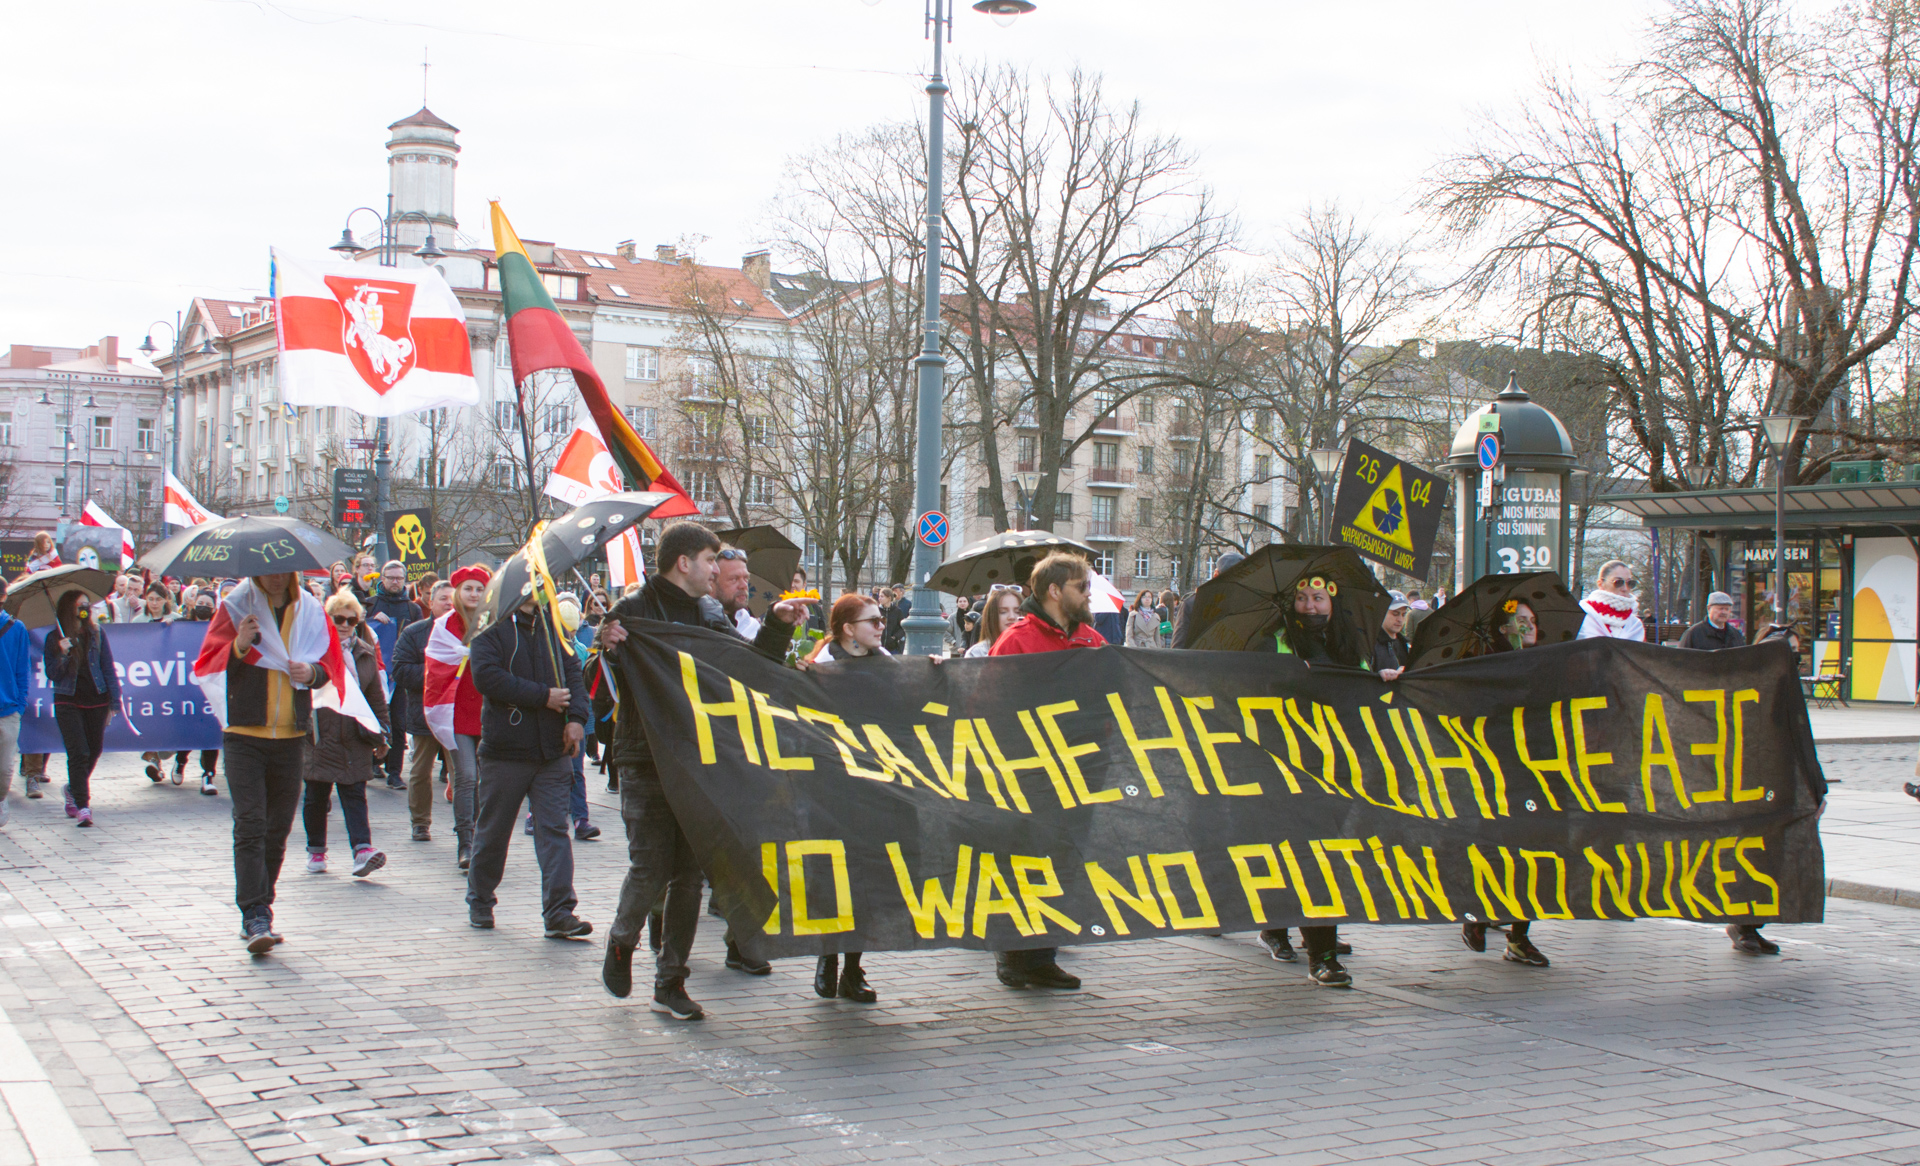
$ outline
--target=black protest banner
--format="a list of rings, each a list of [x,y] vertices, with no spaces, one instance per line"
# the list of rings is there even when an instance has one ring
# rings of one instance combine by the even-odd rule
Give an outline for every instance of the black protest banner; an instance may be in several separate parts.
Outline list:
[[[1288,655],[1105,648],[981,660],[867,659],[797,673],[756,654],[746,642],[698,629],[629,620],[630,640],[614,655],[640,706],[666,793],[734,928],[765,954],[948,947],[1004,949],[1306,924],[1662,917],[1720,922],[1818,921],[1825,892],[1816,818],[1824,788],[1790,652],[1776,644],[1706,654],[1598,639],[1443,664],[1388,685],[1367,672],[1308,668]]]
[[[1428,571],[1435,535],[1445,508],[1446,482],[1363,442],[1351,441],[1348,445],[1340,475],[1332,516],[1332,542],[1352,547],[1358,554],[1416,578],[1425,578]]]
[[[425,508],[383,512],[382,519],[394,557],[406,566],[408,584],[416,583],[435,566],[437,553],[435,548],[432,510]]]

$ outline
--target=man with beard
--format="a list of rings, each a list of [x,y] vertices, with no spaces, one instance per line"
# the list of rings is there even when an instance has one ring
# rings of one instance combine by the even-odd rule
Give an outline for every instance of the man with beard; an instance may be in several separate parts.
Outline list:
[[[761,624],[748,610],[748,597],[752,586],[746,552],[733,547],[723,547],[717,558],[712,594],[720,606],[725,617],[741,635],[751,640],[758,635]]]
[[[1091,624],[1091,570],[1086,560],[1070,553],[1054,551],[1033,567],[1028,586],[1031,596],[1022,607],[1023,617],[1004,632],[992,647],[989,655],[998,656],[1102,647],[1106,642]],[[997,977],[1008,987],[1037,987],[1073,990],[1082,986],[1079,978],[1063,971],[1057,964],[1057,947],[995,952]]]
[[[624,880],[603,963],[603,984],[611,995],[623,999],[631,993],[633,956],[643,921],[664,890],[667,896],[661,949],[657,960],[652,1010],[686,1021],[703,1018],[704,1010],[686,994],[687,959],[698,924],[703,873],[663,791],[631,686],[621,685],[611,763],[617,773],[622,815],[628,836],[630,868]],[[638,593],[621,600],[602,623],[597,639],[603,652],[618,652],[627,635],[622,618],[644,618],[705,628],[736,637],[740,632],[719,612],[706,608],[722,543],[706,528],[690,521],[668,526],[659,539],[655,570]],[[752,646],[770,659],[783,662],[796,624],[804,619],[809,600],[789,600],[773,605]],[[746,958],[730,950],[729,961]]]

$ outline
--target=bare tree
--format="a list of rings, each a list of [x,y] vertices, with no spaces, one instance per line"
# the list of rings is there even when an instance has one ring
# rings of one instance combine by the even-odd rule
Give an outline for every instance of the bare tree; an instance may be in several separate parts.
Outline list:
[[[1920,236],[1920,77],[1915,70],[1916,31],[1910,5],[1887,0],[1843,6],[1817,25],[1796,22],[1783,0],[1679,0],[1655,23],[1647,50],[1596,103],[1561,82],[1547,82],[1543,102],[1511,131],[1488,126],[1479,147],[1450,162],[1430,199],[1461,236],[1488,246],[1468,289],[1515,291],[1543,327],[1591,337],[1614,364],[1614,398],[1655,488],[1668,488],[1685,462],[1727,467],[1723,478],[1752,483],[1759,470],[1751,428],[1760,412],[1829,417],[1829,429],[1844,429],[1845,390],[1856,369],[1899,335],[1915,311],[1910,291]],[[1789,480],[1812,477],[1834,454],[1806,458],[1805,430],[1789,452]]]

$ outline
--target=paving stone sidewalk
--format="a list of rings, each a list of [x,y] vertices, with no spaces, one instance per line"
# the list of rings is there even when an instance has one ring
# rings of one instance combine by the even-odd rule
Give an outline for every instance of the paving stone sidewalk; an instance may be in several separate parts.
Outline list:
[[[1920,1162],[1920,1116],[1907,1083],[1920,1074],[1920,1027],[1905,987],[1920,967],[1920,911],[1833,899],[1825,924],[1774,928],[1785,952],[1773,959],[1734,956],[1718,930],[1679,922],[1540,924],[1534,934],[1555,965],[1541,971],[1466,952],[1451,927],[1352,927],[1354,992],[1320,990],[1242,937],[1190,938],[1069,951],[1062,961],[1088,982],[1081,993],[1008,992],[994,981],[988,956],[957,952],[869,957],[878,1006],[816,1000],[805,961],[783,961],[763,980],[724,970],[717,925],[703,928],[690,987],[711,1012],[703,1024],[677,1024],[599,990],[600,943],[625,861],[610,795],[593,792],[606,840],[576,845],[583,914],[601,926],[590,944],[542,940],[531,848],[516,838],[494,933],[466,929],[445,806],[433,843],[407,842],[403,795],[372,789],[375,838],[393,859],[373,880],[303,873],[297,823],[277,914],[290,941],[265,961],[246,958],[235,937],[226,800],[145,782],[132,758],[110,758],[98,783],[98,828],[73,830],[56,799],[11,803],[15,819],[0,834],[0,1001],[101,1164],[447,1162],[506,1160],[563,1163],[1117,1162],[1697,1162]],[[1830,769],[1866,793],[1876,762],[1822,752]]]

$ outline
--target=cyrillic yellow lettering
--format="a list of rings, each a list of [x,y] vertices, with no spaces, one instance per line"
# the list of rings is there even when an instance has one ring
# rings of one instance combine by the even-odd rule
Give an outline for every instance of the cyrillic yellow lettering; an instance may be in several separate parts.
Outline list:
[[[731,717],[735,720],[748,763],[756,766],[761,764],[760,754],[755,741],[752,706],[745,687],[740,681],[727,677],[733,697],[731,701],[708,703],[701,698],[696,662],[692,656],[683,651],[678,653],[684,689],[695,717],[698,752],[702,764],[715,764],[717,760],[711,720],[717,717]]]
[[[1234,796],[1254,796],[1264,793],[1258,782],[1237,784],[1229,783],[1217,753],[1216,745],[1224,743],[1239,743],[1243,739],[1234,732],[1213,732],[1208,729],[1201,715],[1201,710],[1212,710],[1215,699],[1210,696],[1182,698],[1197,740],[1219,793]],[[1197,791],[1203,795],[1207,792],[1203,785]]]

